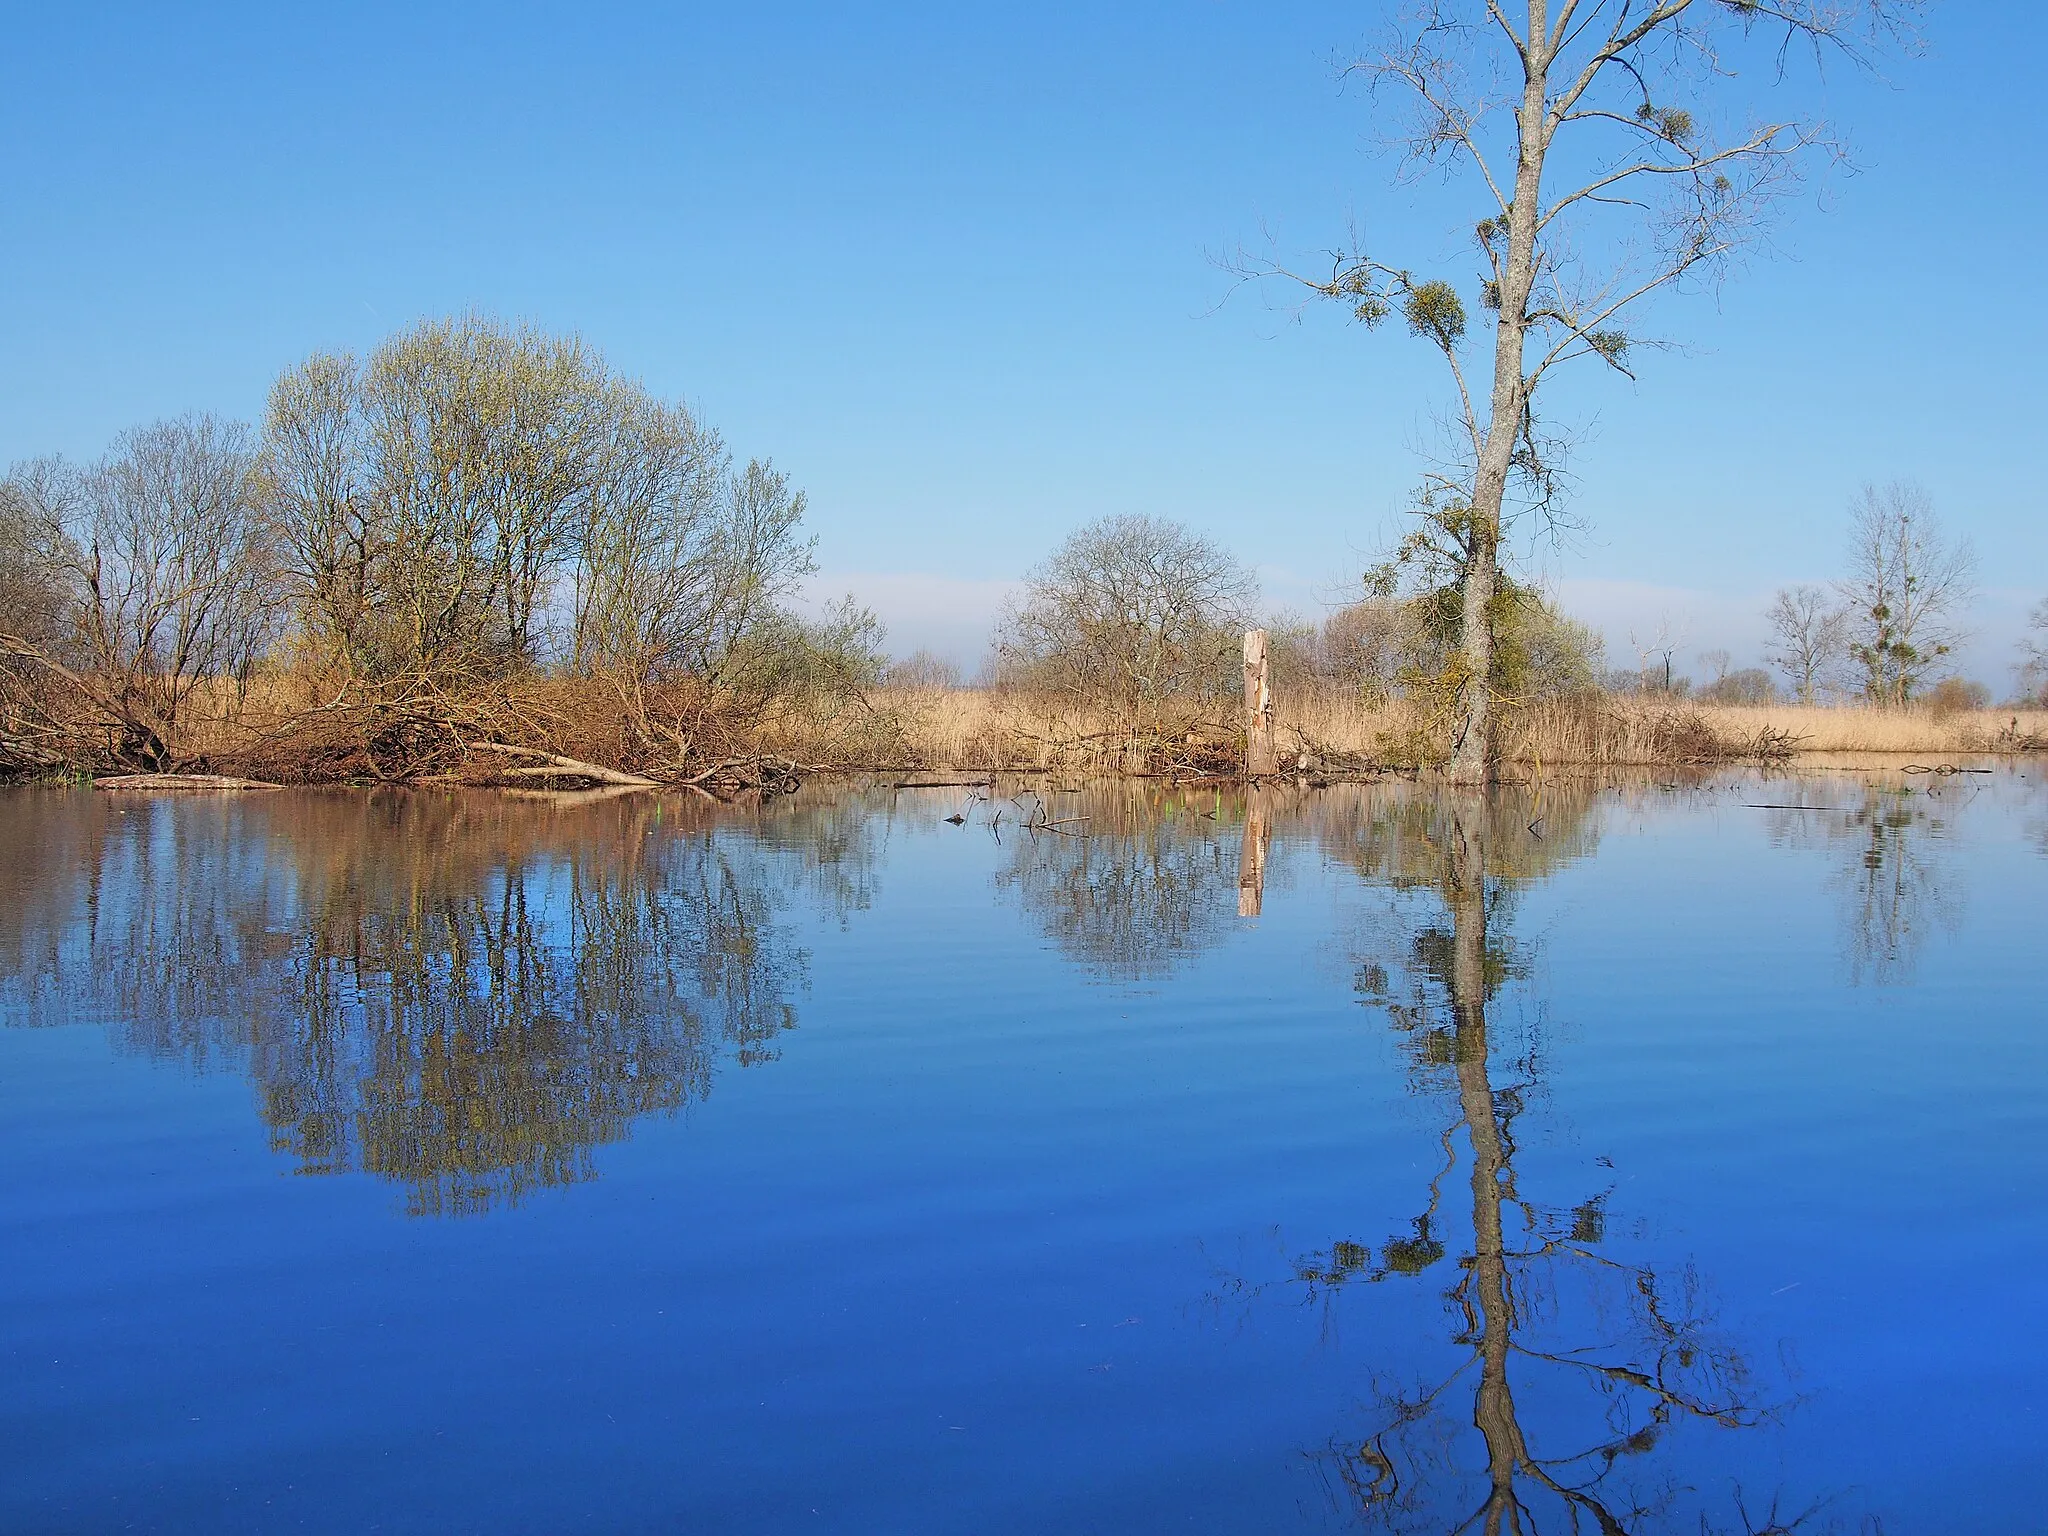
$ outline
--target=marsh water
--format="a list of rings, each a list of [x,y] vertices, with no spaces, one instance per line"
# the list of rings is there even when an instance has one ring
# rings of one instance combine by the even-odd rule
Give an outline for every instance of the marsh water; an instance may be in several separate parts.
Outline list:
[[[1402,784],[1252,795],[1058,783],[988,802],[963,789],[828,788],[734,809],[635,794],[575,804],[391,791],[150,798],[47,788],[0,791],[0,1530],[452,1532],[2041,1531],[2048,1446],[2048,994],[2041,967],[2048,814],[2038,763],[1946,777],[1889,770],[1522,785],[1479,799]]]

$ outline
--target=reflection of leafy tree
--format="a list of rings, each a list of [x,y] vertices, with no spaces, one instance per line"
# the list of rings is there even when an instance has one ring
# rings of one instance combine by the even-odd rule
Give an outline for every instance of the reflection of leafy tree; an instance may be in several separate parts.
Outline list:
[[[1391,809],[1393,825],[1349,845],[1380,849],[1374,868],[1419,880],[1435,852],[1435,883],[1448,920],[1416,923],[1405,959],[1361,967],[1361,988],[1403,1031],[1418,1089],[1449,1099],[1454,1112],[1441,1133],[1442,1162],[1410,1231],[1371,1249],[1348,1239],[1295,1262],[1293,1282],[1323,1301],[1346,1286],[1402,1280],[1437,1271],[1462,1248],[1444,1293],[1456,1363],[1419,1382],[1377,1381],[1370,1428],[1332,1444],[1315,1459],[1338,1503],[1364,1522],[1392,1529],[1631,1533],[1674,1520],[1684,1492],[1672,1448],[1688,1424],[1746,1428],[1768,1418],[1744,1356],[1715,1329],[1697,1275],[1627,1263],[1603,1251],[1612,1219],[1607,1190],[1555,1207],[1524,1194],[1515,1175],[1516,1128],[1543,1070],[1531,1042],[1508,1052],[1489,1013],[1501,993],[1528,974],[1503,928],[1517,888],[1556,865],[1532,847],[1520,806],[1499,799],[1414,800]],[[1790,1530],[1815,1516],[1749,1512],[1738,1501],[1730,1517],[1751,1532]],[[1468,1165],[1469,1219],[1447,1196],[1461,1160]],[[1589,828],[1558,825],[1562,845],[1585,847]],[[1494,839],[1518,837],[1520,842],[1494,855]],[[1699,1529],[1717,1529],[1703,1511]]]
[[[210,805],[154,806],[137,818],[147,837],[105,823],[97,801],[75,807],[92,831],[73,840],[79,860],[69,908],[41,914],[47,935],[0,929],[0,941],[38,949],[57,963],[48,991],[102,1008],[134,1049],[168,1057],[234,1051],[246,1062],[274,1143],[311,1172],[357,1168],[402,1182],[415,1212],[464,1213],[592,1175],[592,1149],[626,1136],[634,1120],[705,1096],[719,1056],[765,1061],[796,1018],[791,998],[804,984],[805,962],[777,915],[798,844],[706,835],[672,801],[617,801],[564,818],[551,808],[496,799],[402,795],[269,797],[228,812]],[[843,879],[857,879],[858,847],[834,854]]]

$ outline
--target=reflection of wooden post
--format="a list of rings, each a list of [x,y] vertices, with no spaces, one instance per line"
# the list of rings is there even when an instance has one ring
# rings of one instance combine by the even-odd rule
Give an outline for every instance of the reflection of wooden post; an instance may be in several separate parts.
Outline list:
[[[1241,848],[1238,896],[1238,912],[1241,917],[1261,916],[1267,855],[1270,841],[1270,825],[1263,795],[1248,794]]]
[[[1257,629],[1245,631],[1243,645],[1247,748],[1246,773],[1251,778],[1272,777],[1277,771],[1277,756],[1274,741],[1274,719],[1269,677],[1267,630]]]

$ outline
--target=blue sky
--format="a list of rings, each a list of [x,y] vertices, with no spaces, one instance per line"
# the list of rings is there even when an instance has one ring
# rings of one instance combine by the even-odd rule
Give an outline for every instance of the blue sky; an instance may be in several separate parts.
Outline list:
[[[1395,182],[1373,152],[1374,105],[1335,70],[1392,7],[1219,2],[1168,6],[6,6],[10,85],[0,104],[0,461],[49,450],[90,456],[122,426],[195,407],[255,419],[274,373],[314,348],[364,347],[413,318],[475,306],[585,333],[621,367],[698,406],[741,453],[770,455],[809,492],[825,586],[856,592],[889,620],[898,650],[925,642],[972,657],[1001,591],[1077,522],[1113,511],[1172,515],[1215,535],[1260,569],[1270,601],[1310,612],[1335,597],[1394,532],[1444,389],[1421,343],[1232,289],[1211,255],[1241,243],[1301,258],[1362,229],[1390,257],[1462,272],[1463,203]],[[1836,574],[1847,498],[1863,479],[1916,477],[1986,557],[1969,670],[2002,688],[2026,608],[2048,591],[2048,526],[2036,467],[2044,311],[2027,303],[2048,214],[2034,102],[2048,9],[1956,3],[1933,12],[1926,57],[1788,89],[1851,140],[1859,171],[1826,178],[1785,214],[1773,245],[1719,294],[1665,304],[1654,321],[1685,349],[1646,359],[1637,385],[1585,377],[1556,403],[1588,432],[1575,460],[1583,538],[1535,564],[1624,660],[1628,633],[1668,618],[1694,650],[1724,644],[1750,660],[1773,587]]]

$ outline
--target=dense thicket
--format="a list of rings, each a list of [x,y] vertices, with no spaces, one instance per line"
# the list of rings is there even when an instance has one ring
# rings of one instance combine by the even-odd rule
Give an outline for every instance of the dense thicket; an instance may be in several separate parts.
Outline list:
[[[788,602],[814,566],[801,495],[765,460],[738,465],[714,429],[614,371],[582,341],[468,315],[417,325],[363,356],[319,353],[287,371],[272,389],[262,433],[199,415],[129,431],[92,465],[46,460],[15,466],[0,490],[0,750],[17,763],[166,769],[225,754],[264,757],[275,768],[401,776],[446,764],[480,737],[594,750],[640,769],[678,767],[739,746],[782,713],[828,718],[853,707],[880,670],[878,625],[850,604],[808,622]]]

